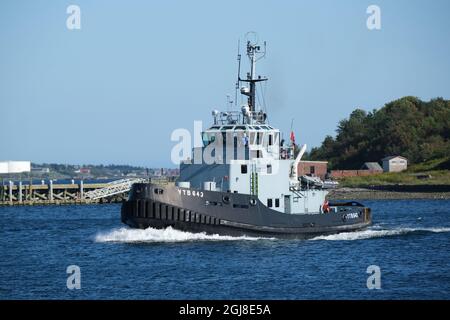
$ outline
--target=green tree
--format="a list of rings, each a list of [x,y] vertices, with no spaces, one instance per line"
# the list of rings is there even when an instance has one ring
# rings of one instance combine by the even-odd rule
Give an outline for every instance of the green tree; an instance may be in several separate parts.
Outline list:
[[[382,158],[389,155],[402,155],[408,158],[411,163],[420,162],[450,155],[450,101],[438,98],[425,102],[415,97],[405,97],[386,104],[383,108],[369,112],[359,109],[353,110],[348,119],[344,119],[339,122],[336,131],[336,137],[327,136],[319,147],[312,149],[309,156],[312,160],[328,160],[331,168],[348,169],[357,169],[366,161],[378,161]]]

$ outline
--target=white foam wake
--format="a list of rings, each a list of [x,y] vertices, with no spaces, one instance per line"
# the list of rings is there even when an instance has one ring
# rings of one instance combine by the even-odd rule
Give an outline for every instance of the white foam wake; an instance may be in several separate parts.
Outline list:
[[[337,234],[316,237],[310,240],[324,240],[339,241],[360,240],[374,238],[379,238],[384,237],[404,235],[408,234],[426,232],[435,233],[450,232],[450,228],[408,228],[404,228],[384,229],[368,229],[360,231],[350,232],[345,232]]]
[[[243,236],[237,237],[227,236],[223,236],[216,234],[212,235],[208,235],[205,233],[193,233],[180,231],[170,227],[163,229],[148,228],[144,230],[140,229],[134,229],[123,227],[100,233],[95,236],[95,242],[112,242],[135,243],[175,242],[204,241],[231,241],[241,240],[253,241],[265,238]]]
[[[211,235],[204,233],[193,233],[181,231],[169,227],[165,229],[160,229],[148,228],[144,230],[140,229],[133,229],[126,227],[121,227],[109,231],[98,233],[95,237],[95,242],[139,243],[178,242],[203,241],[252,241],[264,239],[274,240],[276,238],[269,238],[242,236],[237,237],[229,236],[222,236],[217,234]],[[450,227],[438,228],[411,228],[377,229],[376,226],[366,230],[350,232],[345,232],[337,234],[322,236],[318,236],[311,239],[312,240],[346,241],[357,240],[395,236],[426,232],[431,233],[437,233],[450,232]]]

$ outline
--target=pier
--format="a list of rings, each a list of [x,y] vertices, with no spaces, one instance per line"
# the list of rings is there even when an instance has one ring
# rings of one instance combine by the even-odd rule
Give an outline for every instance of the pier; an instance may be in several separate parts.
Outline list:
[[[140,178],[124,179],[118,180],[108,183],[85,183],[79,180],[79,183],[57,184],[50,180],[47,184],[41,184],[25,183],[21,181],[17,182],[9,181],[0,187],[0,206],[23,205],[80,204],[105,203],[114,203],[121,202],[127,197],[133,183],[148,182],[150,179]]]

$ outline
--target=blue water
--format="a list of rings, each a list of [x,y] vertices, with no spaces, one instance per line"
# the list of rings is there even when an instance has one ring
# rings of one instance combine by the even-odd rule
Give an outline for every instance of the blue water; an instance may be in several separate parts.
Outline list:
[[[266,299],[450,299],[450,201],[407,200],[403,201],[365,201],[373,210],[375,225],[366,231],[323,237],[311,240],[285,240],[223,237],[190,234],[171,230],[131,230],[121,225],[119,215],[120,205],[17,207],[0,207],[0,299]],[[381,289],[369,290],[366,285],[367,277],[366,269],[370,265],[379,265],[381,272]],[[81,270],[81,289],[69,290],[66,286],[68,265],[78,265]]]

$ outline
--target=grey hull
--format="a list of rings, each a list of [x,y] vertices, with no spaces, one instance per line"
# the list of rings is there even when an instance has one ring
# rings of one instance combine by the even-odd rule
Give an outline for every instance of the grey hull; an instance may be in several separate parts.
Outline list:
[[[344,205],[338,206],[338,212],[329,213],[291,214],[280,213],[265,206],[254,196],[242,194],[208,191],[200,191],[169,186],[139,183],[133,185],[129,199],[123,203],[121,213],[122,222],[134,228],[165,228],[170,226],[179,230],[193,232],[205,232],[209,234],[215,234],[237,236],[245,235],[250,236],[300,238],[308,238],[323,235],[360,230],[365,228],[371,224],[371,216],[370,209],[359,205]]]

